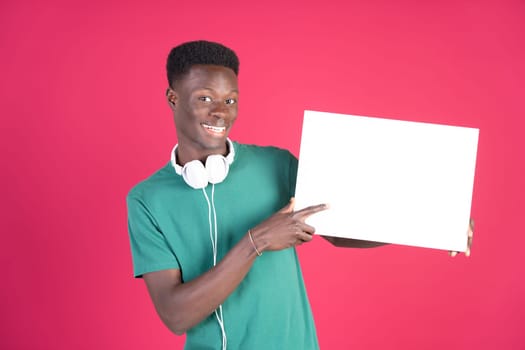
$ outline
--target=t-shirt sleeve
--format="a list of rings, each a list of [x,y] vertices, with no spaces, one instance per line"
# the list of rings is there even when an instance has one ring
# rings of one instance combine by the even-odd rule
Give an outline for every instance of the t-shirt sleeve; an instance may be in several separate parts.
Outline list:
[[[133,264],[133,273],[135,277],[142,277],[143,274],[150,272],[168,269],[181,269],[175,254],[169,246],[153,215],[142,199],[134,196],[128,195],[127,199],[128,217],[128,226]]]

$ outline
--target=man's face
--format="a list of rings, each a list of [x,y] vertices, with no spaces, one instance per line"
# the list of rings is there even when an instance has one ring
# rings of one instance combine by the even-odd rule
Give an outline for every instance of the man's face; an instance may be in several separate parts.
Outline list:
[[[200,160],[210,154],[226,153],[226,138],[237,116],[238,90],[238,80],[233,70],[222,66],[206,65],[194,65],[182,79],[174,83],[173,88],[168,90],[168,99],[174,114],[180,152],[184,152],[189,157]]]

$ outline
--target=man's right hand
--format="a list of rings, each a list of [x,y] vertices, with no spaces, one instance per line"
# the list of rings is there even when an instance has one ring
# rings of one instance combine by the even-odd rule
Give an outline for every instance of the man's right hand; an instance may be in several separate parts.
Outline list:
[[[294,211],[295,199],[291,198],[290,202],[284,207],[269,218],[251,230],[252,237],[259,251],[265,251],[280,250],[292,247],[312,240],[315,228],[305,223],[305,220],[310,216],[324,210],[328,209],[328,205],[324,204],[316,205],[307,207],[298,211]]]

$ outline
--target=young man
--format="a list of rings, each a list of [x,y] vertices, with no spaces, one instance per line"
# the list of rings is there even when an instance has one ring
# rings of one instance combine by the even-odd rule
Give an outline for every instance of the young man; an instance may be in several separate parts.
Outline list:
[[[308,216],[325,209],[326,205],[317,205],[294,212],[293,198],[298,161],[288,152],[277,148],[242,145],[229,140],[227,136],[237,117],[238,89],[237,78],[239,63],[235,52],[219,44],[199,41],[183,44],[173,49],[168,58],[167,69],[169,85],[167,97],[176,124],[178,143],[171,155],[172,161],[130,191],[128,198],[129,229],[134,265],[134,276],[143,278],[159,315],[168,328],[177,334],[187,333],[185,349],[318,349],[314,324],[294,246],[311,240],[315,229],[304,222]]]
[[[178,334],[187,333],[185,349],[318,349],[317,336],[298,261],[295,246],[311,240],[314,228],[305,223],[306,218],[327,208],[323,203],[295,212],[293,199],[298,161],[287,151],[276,148],[240,144],[229,140],[227,136],[236,119],[239,94],[237,79],[239,60],[233,51],[217,43],[197,41],[180,45],[170,52],[167,64],[168,83],[167,99],[175,120],[178,142],[171,154],[171,162],[132,189],[127,197],[129,229],[135,277],[143,277],[158,314],[169,329]],[[373,247],[379,243],[324,237],[335,245],[355,247]]]

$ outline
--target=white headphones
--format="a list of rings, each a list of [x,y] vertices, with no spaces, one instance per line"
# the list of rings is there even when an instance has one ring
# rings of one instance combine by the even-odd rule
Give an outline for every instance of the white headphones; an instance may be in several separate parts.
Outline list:
[[[229,166],[233,163],[235,154],[233,144],[229,138],[227,140],[229,152],[227,156],[219,155],[212,155],[208,156],[204,166],[200,160],[194,160],[187,163],[182,167],[176,162],[176,150],[179,144],[175,145],[171,153],[171,163],[177,174],[182,176],[185,182],[191,187],[195,189],[201,189],[206,187],[208,183],[215,184],[222,182],[228,174],[229,170]]]

